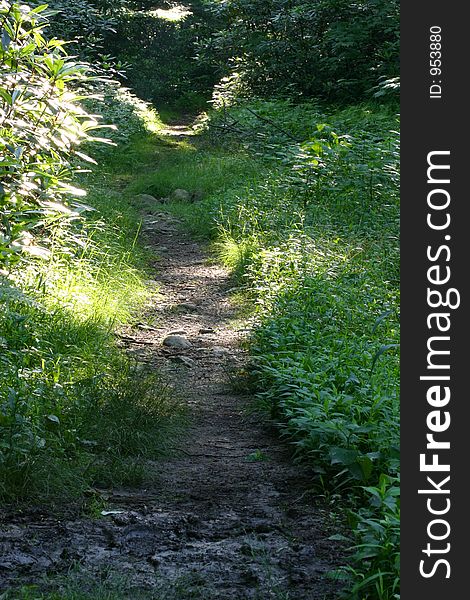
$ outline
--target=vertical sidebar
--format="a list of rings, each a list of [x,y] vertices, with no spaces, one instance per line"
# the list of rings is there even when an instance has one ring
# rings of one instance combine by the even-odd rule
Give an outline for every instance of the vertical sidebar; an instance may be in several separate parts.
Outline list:
[[[401,538],[402,600],[414,600],[418,598],[451,600],[466,597],[468,569],[466,553],[470,528],[467,514],[469,505],[470,437],[468,380],[470,376],[468,294],[470,232],[466,216],[470,202],[467,182],[470,175],[469,133],[470,127],[467,75],[470,53],[468,45],[468,21],[464,13],[465,3],[429,1],[425,2],[401,2],[401,282],[401,392],[402,534]]]

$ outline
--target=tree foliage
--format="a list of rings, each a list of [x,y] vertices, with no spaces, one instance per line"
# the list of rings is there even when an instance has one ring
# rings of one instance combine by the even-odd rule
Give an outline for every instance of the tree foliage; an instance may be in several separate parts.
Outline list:
[[[225,0],[208,4],[208,8],[223,21],[225,26],[199,42],[199,61],[214,61],[222,71],[227,63],[244,78],[252,91],[262,96],[283,95],[310,97],[319,96],[350,101],[358,99],[379,83],[398,75],[399,5],[398,0],[318,0],[314,3],[310,0]]]
[[[94,162],[88,156],[78,151],[78,146],[83,143],[101,139],[94,136],[94,131],[100,126],[95,118],[86,112],[79,103],[83,98],[74,85],[87,79],[87,67],[67,56],[64,42],[56,39],[47,40],[44,35],[49,15],[44,5],[34,8],[19,3],[2,0],[0,6],[1,47],[0,54],[0,201],[1,211],[0,234],[0,261],[13,262],[24,249],[34,254],[45,254],[46,250],[34,244],[37,239],[45,240],[52,226],[66,218],[76,218],[83,207],[73,199],[85,193],[71,185],[74,174],[80,170],[77,161]]]
[[[78,51],[82,54],[93,54],[102,49],[105,36],[107,32],[113,32],[116,24],[116,20],[113,15],[119,2],[114,5],[107,2],[100,3],[87,0],[51,0],[47,5],[56,12],[51,22],[51,32],[73,43],[74,51]]]
[[[170,3],[154,2],[126,2],[126,9],[116,12],[116,33],[108,32],[105,44],[105,51],[127,65],[124,79],[139,96],[159,107],[163,105],[171,105],[183,112],[197,112],[204,109],[213,87],[220,77],[220,70],[214,61],[196,61],[196,43],[200,40],[208,38],[219,28],[224,28],[224,21],[216,14],[208,10],[204,1],[196,0],[183,8],[188,10],[176,18],[167,18],[164,13],[157,10],[160,6],[165,10],[172,7]]]
[[[55,18],[55,31],[76,42],[74,50],[105,62],[111,64],[110,56],[127,67],[126,76],[129,84],[141,97],[158,104],[172,102],[178,96],[181,103],[189,106],[197,95],[207,96],[218,79],[236,74],[247,96],[305,98],[320,97],[336,101],[353,102],[376,94],[396,96],[399,65],[399,0],[315,0],[193,0],[186,6],[187,12],[183,18],[173,20],[165,18],[160,9],[172,8],[172,3],[150,0],[121,0],[117,2],[106,0],[51,0],[50,6],[59,11]]]

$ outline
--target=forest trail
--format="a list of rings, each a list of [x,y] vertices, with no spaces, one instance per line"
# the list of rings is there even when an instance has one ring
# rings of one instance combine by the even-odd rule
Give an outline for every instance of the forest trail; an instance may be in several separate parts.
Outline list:
[[[121,345],[148,371],[158,371],[189,407],[190,424],[187,432],[178,442],[178,452],[174,457],[146,464],[155,472],[154,482],[143,489],[98,490],[106,502],[106,515],[96,518],[51,516],[46,510],[16,515],[4,529],[0,572],[9,585],[35,582],[46,573],[50,577],[64,574],[77,565],[88,581],[118,576],[132,591],[129,598],[181,599],[188,598],[239,600],[257,599],[322,600],[338,598],[338,584],[324,576],[344,562],[338,543],[327,539],[336,529],[321,501],[316,504],[310,492],[312,475],[306,467],[294,466],[287,449],[268,423],[250,410],[250,399],[235,392],[237,372],[247,360],[240,343],[246,331],[236,320],[236,310],[230,301],[231,282],[227,270],[211,261],[207,251],[185,232],[181,222],[158,206],[143,214],[143,241],[156,252],[155,282],[160,292],[139,325],[120,331]],[[162,342],[170,334],[186,341],[187,348],[169,347]],[[183,128],[175,127],[172,135],[182,135]]]

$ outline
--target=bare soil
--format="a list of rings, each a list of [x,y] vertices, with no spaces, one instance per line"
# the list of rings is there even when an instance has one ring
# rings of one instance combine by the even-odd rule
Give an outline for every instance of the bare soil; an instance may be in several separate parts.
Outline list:
[[[207,252],[186,234],[177,219],[157,210],[144,216],[144,236],[161,258],[155,265],[156,279],[161,295],[150,308],[143,324],[120,334],[123,346],[149,370],[158,369],[189,406],[190,427],[175,457],[147,464],[156,474],[156,483],[146,489],[108,489],[107,515],[100,518],[52,515],[46,510],[32,510],[8,516],[8,521],[0,524],[0,589],[67,572],[76,563],[91,581],[105,573],[118,573],[135,589],[128,598],[144,598],[144,590],[166,590],[155,598],[252,599],[326,600],[339,597],[339,584],[324,576],[344,562],[339,544],[327,538],[335,531],[327,507],[311,495],[312,475],[305,466],[294,465],[288,449],[265,418],[249,410],[253,403],[249,397],[234,392],[238,369],[247,361],[240,343],[246,332],[236,322],[236,310],[229,300],[231,283],[227,271],[209,261]],[[164,338],[171,333],[185,337],[192,347],[180,350],[163,345]]]

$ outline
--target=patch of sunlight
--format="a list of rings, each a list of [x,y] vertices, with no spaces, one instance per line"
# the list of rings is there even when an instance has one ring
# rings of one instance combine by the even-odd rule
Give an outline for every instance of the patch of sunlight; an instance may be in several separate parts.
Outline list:
[[[195,130],[191,127],[184,125],[179,125],[175,126],[171,126],[161,129],[158,133],[172,137],[181,137],[192,136],[196,134]]]
[[[115,99],[120,105],[124,105],[135,114],[147,131],[154,133],[159,132],[162,127],[162,123],[158,113],[151,105],[151,104],[137,97],[127,88],[120,86],[115,92]]]
[[[50,260],[26,266],[13,280],[16,285],[49,310],[62,309],[71,312],[76,322],[91,321],[107,324],[126,321],[134,308],[140,306],[148,299],[149,293],[143,281],[132,267],[117,259],[115,263],[101,256],[101,265],[95,264],[96,258],[67,260],[57,251]]]
[[[178,137],[175,136],[171,137],[167,137],[167,141],[170,146],[174,149],[184,152],[197,152],[197,147],[189,140],[185,138],[181,139]]]
[[[178,21],[182,20],[193,13],[187,6],[181,5],[175,5],[167,9],[157,9],[148,13],[151,15],[163,19],[170,21]]]

